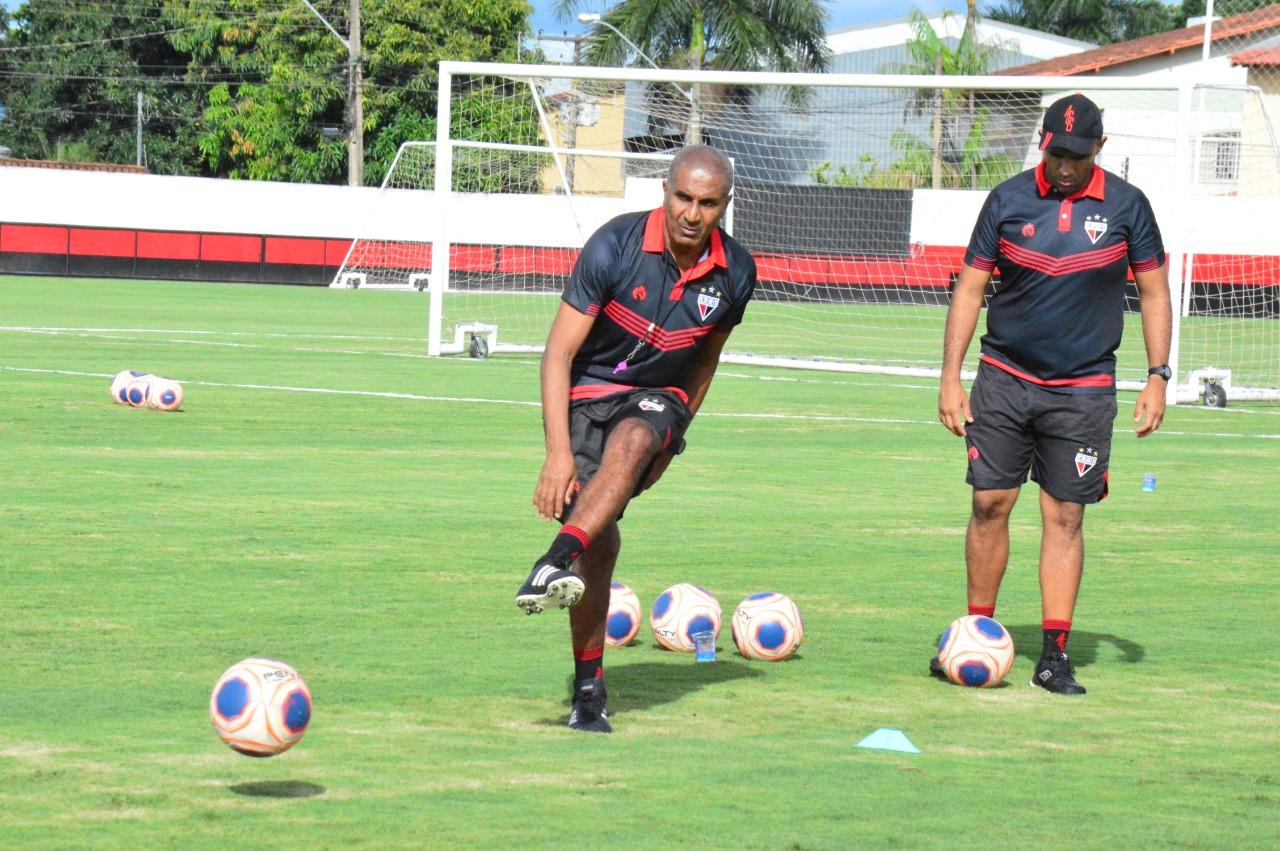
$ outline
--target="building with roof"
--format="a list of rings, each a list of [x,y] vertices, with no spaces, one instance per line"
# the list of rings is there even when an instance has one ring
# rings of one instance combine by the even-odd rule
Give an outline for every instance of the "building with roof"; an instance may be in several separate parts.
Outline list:
[[[1280,119],[1280,104],[1271,99],[1277,86],[1276,54],[1280,51],[1280,2],[1253,11],[1214,21],[1208,26],[1209,50],[1205,50],[1206,27],[1204,23],[1119,43],[1005,68],[995,72],[1002,75],[1068,76],[1081,78],[1081,89],[1088,91],[1088,77],[1129,76],[1161,83],[1194,83],[1197,87],[1189,131],[1194,142],[1191,153],[1192,185],[1201,194],[1253,194],[1276,191],[1248,178],[1276,171],[1280,156],[1273,119]],[[1176,107],[1173,94],[1098,92],[1090,94],[1103,110],[1108,141],[1099,159],[1099,164],[1140,184],[1166,183],[1174,154],[1172,114]],[[1028,154],[1028,163],[1039,156],[1034,150]],[[1140,163],[1146,161],[1148,173],[1143,175]]]

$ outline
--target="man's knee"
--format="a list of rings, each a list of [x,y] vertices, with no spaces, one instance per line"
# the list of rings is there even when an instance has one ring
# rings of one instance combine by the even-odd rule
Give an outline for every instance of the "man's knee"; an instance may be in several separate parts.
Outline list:
[[[973,493],[972,506],[972,515],[975,521],[982,524],[1002,522],[1007,519],[1016,501],[1018,494],[1018,489],[996,490],[975,489]]]
[[[630,418],[622,421],[615,427],[609,437],[606,455],[616,453],[636,467],[641,468],[649,463],[660,448],[659,437],[650,424],[639,418]]]

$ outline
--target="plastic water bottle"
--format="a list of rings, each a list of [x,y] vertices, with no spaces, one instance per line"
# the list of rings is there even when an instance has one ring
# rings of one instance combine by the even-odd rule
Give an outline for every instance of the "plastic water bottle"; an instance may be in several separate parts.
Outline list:
[[[1149,472],[1145,472],[1143,475],[1141,490],[1144,492],[1154,492],[1156,488],[1156,474]]]

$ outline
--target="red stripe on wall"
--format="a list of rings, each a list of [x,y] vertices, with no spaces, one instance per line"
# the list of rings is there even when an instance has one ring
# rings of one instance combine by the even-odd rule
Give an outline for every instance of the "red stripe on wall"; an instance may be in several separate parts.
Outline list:
[[[265,241],[265,263],[272,264],[310,265],[321,266],[325,265],[325,243],[324,239],[268,236]]]
[[[200,234],[193,233],[137,231],[137,257],[141,259],[160,259],[194,261],[199,260]]]
[[[6,225],[0,225],[0,243],[6,253],[33,253],[66,255],[68,248],[68,228],[63,226],[23,225]]]
[[[204,261],[215,261],[249,263],[259,263],[262,258],[262,237],[254,236],[219,234],[203,234],[201,240],[200,259]]]
[[[136,254],[137,232],[130,230],[120,230],[69,228],[69,253],[73,255],[134,258]]]
[[[500,272],[510,274],[535,274],[557,276],[568,276],[571,272],[578,255],[578,250],[568,249],[517,246],[503,248],[499,254],[498,267]]]
[[[497,268],[497,248],[490,246],[464,245],[455,245],[450,247],[450,267],[452,271],[491,272]]]
[[[329,239],[325,241],[325,266],[340,266],[350,250],[353,240],[337,240]]]

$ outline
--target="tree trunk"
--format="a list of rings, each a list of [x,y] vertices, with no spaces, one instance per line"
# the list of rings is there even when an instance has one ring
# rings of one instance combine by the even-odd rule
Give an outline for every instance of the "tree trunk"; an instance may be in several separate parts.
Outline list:
[[[702,140],[701,88],[699,84],[694,84],[689,87],[689,117],[686,128],[685,141],[686,146],[700,144]],[[703,20],[701,9],[695,9],[691,23],[691,33],[688,66],[691,70],[702,70],[705,55],[705,46]]]
[[[942,165],[942,124],[943,94],[941,89],[936,91],[934,108],[932,132],[933,158],[932,167],[932,189],[941,189]],[[941,75],[943,59],[940,51],[935,57],[935,74]]]

